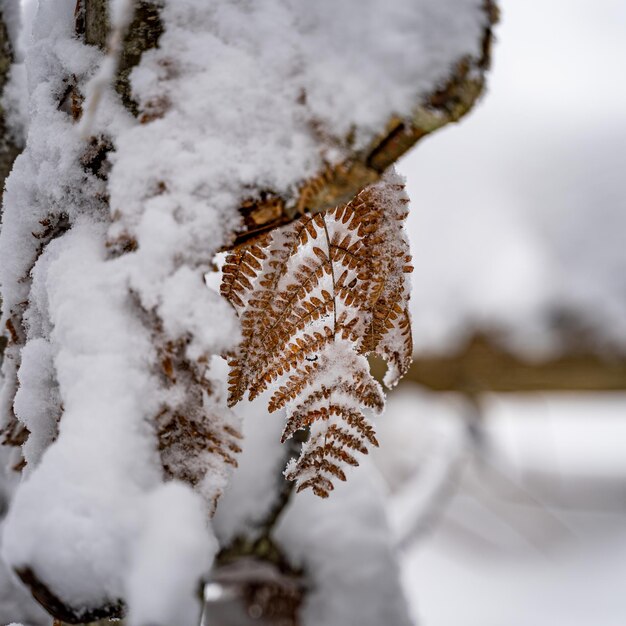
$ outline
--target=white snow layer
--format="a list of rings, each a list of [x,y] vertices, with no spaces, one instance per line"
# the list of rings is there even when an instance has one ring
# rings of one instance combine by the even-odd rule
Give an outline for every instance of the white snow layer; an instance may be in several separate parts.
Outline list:
[[[393,537],[384,511],[385,501],[381,477],[367,457],[360,461],[360,468],[348,468],[349,477],[347,482],[338,483],[331,498],[323,500],[308,492],[293,496],[276,528],[273,536],[293,566],[303,568],[307,575],[306,582],[309,587],[302,613],[303,623],[307,626],[327,626],[331,624],[346,626],[408,626],[411,622],[400,582],[400,574],[393,545]],[[255,530],[277,497],[276,487],[280,485],[286,449],[278,443],[284,417],[280,414],[263,415],[265,399],[260,397],[245,408],[243,449],[238,470],[234,475],[214,518],[215,528],[221,543],[226,544],[239,535],[254,537]]]
[[[217,542],[211,532],[207,532],[206,509],[192,491],[185,485],[178,483],[168,483],[147,500],[143,532],[133,554],[133,562],[127,582],[127,595],[130,607],[128,620],[131,625],[160,624],[180,624],[192,626],[199,623],[202,606],[199,582],[207,574],[218,547]]]
[[[459,57],[480,53],[480,36],[485,20],[481,0],[358,1],[250,0],[167,0],[161,12],[165,30],[156,49],[146,53],[132,75],[133,95],[146,115],[140,124],[124,109],[111,86],[103,86],[89,129],[115,146],[108,183],[87,172],[80,159],[89,148],[61,102],[74,82],[81,91],[111,61],[73,36],[75,0],[41,0],[25,55],[29,111],[26,146],[7,181],[0,244],[1,323],[22,319],[26,342],[7,351],[1,421],[5,424],[13,410],[31,433],[23,452],[29,465],[6,520],[2,554],[13,567],[29,566],[65,602],[86,609],[120,597],[130,602],[131,623],[193,623],[197,611],[193,591],[215,548],[201,520],[199,498],[181,486],[164,487],[152,422],[164,397],[153,371],[156,355],[138,305],[157,314],[170,341],[188,340],[188,357],[207,358],[233,346],[239,334],[234,312],[202,280],[216,252],[229,241],[239,222],[237,209],[243,199],[270,190],[291,197],[299,182],[347,155],[348,136],[354,149],[368,143],[393,115],[408,116],[419,97],[441,83]],[[344,595],[322,608],[320,595],[312,594],[305,623],[382,623],[405,624],[405,619],[384,614],[400,606],[382,516],[364,472],[325,507],[304,496],[291,514],[316,523],[285,524],[284,541],[312,549],[318,590],[340,588]],[[122,237],[136,240],[137,251],[113,259],[105,245]],[[123,25],[128,2],[114,2],[116,20]],[[375,584],[380,591],[378,609],[366,591]],[[62,225],[51,244],[44,245],[55,222]],[[337,563],[337,551],[346,548],[353,559]],[[352,617],[339,617],[340,605],[351,607]],[[348,517],[355,515],[362,530],[355,533]]]
[[[348,481],[337,485],[332,497],[324,501],[309,492],[298,495],[280,523],[275,537],[294,561],[311,573],[311,588],[306,596],[303,617],[306,626],[325,626],[338,623],[344,626],[408,626],[412,624],[400,582],[400,575],[393,544],[392,535],[384,509],[384,497],[380,478],[369,461],[364,459],[357,471],[351,474]]]

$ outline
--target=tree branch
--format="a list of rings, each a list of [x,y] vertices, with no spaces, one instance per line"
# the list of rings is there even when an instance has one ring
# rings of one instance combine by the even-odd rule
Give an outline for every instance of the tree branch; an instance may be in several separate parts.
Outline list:
[[[16,144],[9,131],[5,113],[0,104],[0,220],[2,217],[2,198],[4,194],[4,182],[9,174],[16,158],[21,151],[21,147]],[[13,60],[13,51],[6,24],[0,8],[0,95],[4,92],[4,88],[9,80],[9,74]],[[8,340],[4,334],[0,334],[0,367],[4,356],[4,351],[7,346]],[[2,300],[0,300],[0,308],[2,305]]]
[[[375,140],[364,150],[355,152],[342,163],[328,168],[316,177],[301,184],[296,202],[288,205],[286,200],[267,191],[263,200],[251,200],[239,209],[245,226],[237,233],[233,246],[243,243],[267,231],[291,222],[304,213],[317,213],[349,202],[365,187],[379,180],[387,168],[394,163],[421,139],[448,124],[458,121],[470,111],[483,93],[485,88],[485,75],[490,66],[493,37],[493,26],[498,22],[499,12],[494,0],[485,0],[483,7],[487,18],[487,24],[483,33],[480,56],[476,58],[469,56],[458,60],[446,84],[424,98],[416,105],[410,122],[393,117]]]
[[[143,53],[148,50],[156,47],[163,30],[160,14],[161,3],[147,0],[136,0],[133,18],[127,29],[118,65],[115,88],[126,108],[136,116],[138,112],[137,104],[132,97],[130,81],[130,75],[134,67],[138,65]],[[108,0],[78,0],[76,10],[76,32],[84,38],[84,42],[106,50],[110,27],[108,16]]]
[[[494,0],[484,0],[483,8],[487,19],[478,57],[467,56],[458,60],[445,83],[417,103],[410,120],[391,118],[373,142],[363,150],[355,151],[340,164],[327,167],[314,178],[301,182],[295,203],[267,189],[258,197],[245,202],[239,210],[244,224],[228,248],[239,245],[269,230],[289,223],[304,213],[317,213],[350,201],[365,187],[379,180],[384,171],[424,137],[448,124],[459,121],[474,107],[485,89],[485,75],[490,66],[493,37],[493,27],[498,21],[499,13]],[[140,0],[125,40],[116,83],[116,88],[126,106],[136,115],[138,105],[132,100],[129,79],[130,72],[139,61],[143,52],[156,46],[163,29],[159,16],[160,4]],[[77,27],[83,30],[86,42],[104,48],[108,31],[106,16],[106,0],[79,0]]]
[[[8,128],[5,113],[0,104],[0,219],[2,216],[2,199],[5,181],[12,168],[14,162],[21,150],[21,147],[17,145]],[[0,96],[3,92],[9,77],[10,68],[13,61],[13,52],[6,24],[0,8]],[[0,334],[0,364],[1,366],[5,348],[8,342],[6,336]]]
[[[57,622],[64,624],[84,624],[111,617],[119,617],[123,611],[123,606],[119,603],[113,603],[92,609],[85,608],[80,611],[75,610],[60,599],[39,579],[31,568],[25,567],[15,571],[24,584],[29,588],[33,596]]]
[[[286,626],[294,626],[298,623],[298,615],[305,593],[305,579],[303,571],[293,566],[279,545],[274,540],[272,535],[290,501],[294,491],[295,482],[285,480],[282,469],[291,457],[299,455],[299,448],[308,436],[308,431],[297,431],[286,445],[285,457],[280,464],[276,479],[276,498],[264,516],[256,525],[256,532],[238,536],[228,545],[222,548],[216,558],[216,564],[211,580],[217,584],[235,586],[238,599],[249,609],[254,604],[259,606],[262,614],[269,617],[271,623],[282,624]]]
[[[4,182],[12,168],[14,160],[22,149],[15,143],[7,126],[4,109],[0,105],[0,193],[2,193],[4,186]],[[1,16],[0,18],[0,94],[4,91],[5,86],[8,81],[10,69],[13,59],[13,53],[6,25]]]
[[[451,70],[451,76],[444,85],[421,100],[417,105],[410,120],[390,119],[378,136],[365,150],[355,151],[341,164],[329,167],[313,179],[302,182],[296,202],[291,204],[267,190],[262,201],[255,200],[245,203],[240,209],[244,227],[236,235],[232,245],[236,245],[269,230],[294,220],[302,213],[323,211],[349,201],[364,187],[378,180],[387,168],[423,137],[449,123],[459,120],[473,107],[484,90],[485,72],[489,65],[493,26],[498,16],[492,0],[485,0],[484,7],[488,17],[479,58],[467,57],[459,60]],[[133,114],[138,115],[137,105],[132,99],[129,76],[145,51],[155,47],[163,30],[159,15],[160,3],[137,0],[134,18],[126,35],[115,84],[116,89],[125,105]],[[273,529],[289,501],[292,483],[279,487],[275,504],[261,523],[257,537],[246,538],[222,551],[218,559],[218,571],[234,560],[244,562],[246,557],[271,564],[290,578],[297,580],[301,573],[294,570],[272,539]],[[67,623],[88,622],[108,616],[119,617],[123,612],[123,606],[115,601],[92,611],[76,611],[59,600],[30,569],[17,572],[39,601],[51,614]],[[76,16],[76,31],[83,36],[86,43],[105,48],[108,35],[107,0],[78,0]],[[256,589],[259,584],[257,580],[243,581],[243,588]]]
[[[116,78],[116,89],[125,105],[136,115],[136,106],[131,97],[129,78],[131,70],[139,61],[143,52],[157,44],[162,28],[158,15],[159,4],[140,0],[136,4],[134,17],[126,36]],[[56,596],[31,568],[25,567],[15,572],[30,590],[33,596],[49,614],[55,618],[57,624],[83,624],[97,620],[118,619],[124,615],[125,607],[121,601],[113,600],[98,607],[72,607]],[[75,15],[75,28],[77,35],[81,36],[87,44],[105,49],[109,33],[109,25],[107,13],[108,0],[77,0]],[[94,138],[83,155],[83,165],[97,176],[101,164],[111,147],[108,141]],[[0,23],[0,89],[4,86],[11,60],[6,28]],[[60,104],[66,106],[64,100],[71,96],[67,111],[77,121],[81,112],[82,96],[73,85]],[[10,166],[4,171],[3,150],[4,144],[0,143],[0,175],[8,175]],[[4,119],[0,112],[0,130],[4,130]],[[41,246],[46,246],[47,240]]]
[[[454,353],[442,355],[420,355],[415,358],[405,379],[437,392],[457,392],[470,393],[495,392],[590,391],[626,391],[626,357],[617,355],[604,357],[587,345],[570,345],[561,355],[545,360],[534,361],[526,359],[503,347],[487,336],[476,333],[467,344]],[[382,364],[376,364],[377,376],[381,376]]]

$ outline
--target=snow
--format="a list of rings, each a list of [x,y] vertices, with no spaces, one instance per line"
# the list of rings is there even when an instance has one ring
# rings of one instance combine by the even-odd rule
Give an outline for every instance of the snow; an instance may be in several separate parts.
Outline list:
[[[131,624],[194,623],[198,610],[194,594],[216,551],[206,503],[221,494],[227,474],[217,470],[194,491],[175,483],[165,484],[153,425],[155,416],[169,400],[159,375],[152,316],[157,319],[165,341],[186,346],[186,357],[202,363],[235,345],[239,332],[234,312],[203,280],[217,252],[230,242],[239,222],[238,208],[243,200],[268,190],[293,200],[300,182],[373,140],[392,116],[408,117],[419,98],[446,79],[454,63],[467,54],[478,55],[485,18],[481,0],[393,2],[358,1],[298,3],[293,0],[241,1],[168,0],[161,13],[165,30],[157,48],[145,54],[131,77],[133,95],[144,115],[136,121],[122,106],[111,84],[120,37],[128,19],[130,2],[118,0],[111,4],[114,28],[107,55],[83,44],[73,35],[75,0],[48,0],[24,9],[24,69],[15,68],[5,98],[15,136],[26,135],[26,146],[6,184],[0,246],[0,281],[3,304],[2,327],[10,320],[23,337],[6,351],[0,421],[6,425],[13,409],[31,434],[22,452],[29,466],[15,492],[3,530],[2,556],[11,568],[30,567],[54,594],[79,610],[127,599]],[[307,560],[301,546],[314,553],[309,564],[318,589],[307,608],[306,624],[347,623],[345,597],[354,597],[360,624],[408,623],[379,494],[366,473],[328,509],[304,497],[285,518],[281,533],[295,560]],[[113,144],[108,182],[85,166],[85,156],[97,144],[84,141],[88,132]],[[68,99],[74,87],[87,95],[83,123],[74,123]],[[248,524],[270,499],[266,496],[236,509]],[[357,537],[344,521],[350,514],[370,520]],[[317,530],[296,541],[305,520],[313,520]],[[28,122],[15,114],[28,92]],[[343,563],[327,564],[340,548],[350,555]],[[325,606],[321,589],[342,590]],[[134,243],[132,252],[117,255],[120,241]],[[381,594],[366,593],[375,580]],[[346,574],[356,567],[360,574],[352,579]]]
[[[132,626],[144,626],[150,624],[179,624],[183,626],[196,626],[199,622],[201,607],[199,581],[206,578],[218,547],[217,542],[207,527],[206,509],[201,500],[187,485],[172,482],[156,491],[147,499],[144,523],[140,539],[134,549],[132,557],[133,564],[128,575],[126,596],[129,603],[128,623]]]
[[[144,356],[151,349],[145,329],[126,312],[128,296],[122,284],[115,285],[104,259],[103,227],[76,224],[67,235],[49,245],[45,253],[57,257],[48,268],[46,283],[54,287],[49,291],[50,320],[54,329],[51,334],[59,393],[63,400],[63,416],[59,426],[59,436],[42,457],[39,465],[17,491],[6,523],[4,553],[9,563],[17,567],[30,564],[58,595],[71,604],[97,606],[104,596],[113,600],[121,595],[120,578],[124,571],[128,538],[135,524],[141,495],[161,483],[161,475],[147,420],[159,410],[155,382],[150,375]],[[89,320],[101,331],[95,334],[89,326],[75,324],[75,316]],[[59,567],[67,568],[67,577],[54,576]]]
[[[291,565],[304,567],[310,587],[303,610],[303,623],[307,626],[326,626],[331,623],[346,626],[408,626],[411,622],[403,595],[393,542],[384,508],[385,487],[372,464],[365,458],[345,483],[338,483],[331,499],[322,500],[310,493],[295,494],[272,535],[286,553]],[[281,415],[263,413],[264,401],[260,398],[245,407],[243,452],[240,458],[240,464],[218,508],[214,521],[216,531],[222,545],[226,545],[237,536],[255,537],[259,523],[272,505],[282,473],[284,450],[278,442],[283,419]]]
[[[468,431],[464,418],[469,410],[462,399],[449,396],[442,397],[420,393],[419,387],[406,382],[390,395],[386,411],[377,428],[380,446],[372,451],[372,458],[391,492],[387,509],[392,532],[400,550],[423,536],[436,519],[439,512],[440,502],[445,502],[458,473],[462,471],[468,460]]]
[[[28,473],[37,465],[44,451],[57,435],[57,426],[55,421],[50,419],[50,415],[60,417],[59,410],[60,400],[54,372],[54,349],[50,342],[40,337],[29,342],[24,348],[21,355],[22,361],[18,376],[18,382],[19,386],[14,400],[14,409],[17,416],[20,420],[30,431],[30,435],[22,450],[27,464]]]
[[[373,1],[358,9],[367,19],[336,19],[354,10],[352,3],[309,4],[304,9],[293,2],[241,3],[219,2],[204,6],[193,0],[183,0],[165,6],[164,20],[167,25],[158,49],[148,52],[132,76],[135,93],[144,109],[158,118],[149,124],[139,125],[120,136],[110,183],[112,212],[120,217],[113,226],[112,239],[126,232],[137,233],[140,243],[137,262],[154,268],[150,229],[159,229],[159,253],[162,264],[170,245],[186,260],[217,249],[238,223],[232,207],[265,189],[290,198],[297,184],[320,171],[323,157],[335,161],[347,155],[341,144],[352,129],[358,146],[370,141],[393,115],[408,116],[420,95],[445,79],[454,61],[468,53],[476,53],[485,18],[479,2],[465,0],[453,10],[439,2],[391,3],[394,10]],[[174,214],[177,224],[167,224],[173,233],[164,241],[159,223]],[[137,284],[139,292],[153,299],[153,287]],[[141,162],[147,177],[138,177],[134,164]],[[358,44],[358,53],[346,51]],[[320,129],[317,136],[311,129],[313,124]],[[391,72],[389,58],[396,59]]]
[[[303,612],[304,623],[308,626],[324,626],[330,624],[373,626],[380,624],[395,626],[407,626],[411,624],[402,590],[399,584],[399,572],[382,498],[384,489],[376,473],[365,460],[347,482],[338,484],[332,498],[323,501],[309,492],[296,497],[277,528],[276,537],[285,548],[292,559],[311,573],[311,590],[307,595]]]
[[[18,619],[24,622],[24,626],[41,626],[49,624],[49,617],[34,600],[29,593],[19,582],[4,562],[0,562],[0,623],[4,624],[8,624]]]
[[[27,344],[20,355],[19,345],[9,348],[5,363],[5,388],[2,422],[7,422],[10,400],[14,369],[23,385],[15,408],[33,429],[34,436],[23,452],[36,467],[18,489],[3,531],[3,554],[9,565],[31,565],[45,579],[58,582],[60,594],[80,603],[101,601],[103,593],[115,592],[116,566],[124,549],[117,543],[126,514],[111,515],[109,509],[116,510],[117,484],[128,485],[127,491],[136,491],[119,466],[115,439],[107,438],[105,431],[115,432],[116,421],[102,418],[113,398],[126,402],[111,385],[118,374],[114,367],[106,385],[99,376],[114,359],[105,351],[99,359],[93,353],[106,346],[113,350],[115,336],[89,332],[89,326],[76,320],[98,323],[104,318],[103,333],[110,330],[108,295],[93,285],[103,281],[97,270],[102,256],[102,227],[91,225],[76,228],[69,239],[56,241],[40,256],[40,241],[31,233],[44,233],[49,215],[65,215],[76,221],[81,213],[89,213],[94,220],[103,215],[95,197],[102,192],[102,184],[86,177],[78,162],[83,148],[67,114],[58,110],[58,97],[64,92],[63,75],[76,74],[78,80],[88,72],[98,54],[85,50],[72,37],[73,2],[41,6],[34,28],[36,39],[26,57],[31,112],[27,148],[17,161],[5,191],[2,231],[0,235],[3,326],[9,317],[19,320],[24,315]],[[43,457],[44,448],[53,439],[62,401],[65,409],[63,433],[48,449],[51,454]],[[66,562],[68,579],[57,577],[57,566]],[[121,406],[116,415],[118,432],[125,415]],[[57,270],[58,284],[50,286],[48,280]],[[84,403],[91,394],[99,405]],[[126,325],[126,318],[116,320],[122,330]],[[23,304],[31,296],[31,305],[26,311]],[[142,458],[139,446],[131,455]]]
[[[615,518],[611,524],[590,534],[560,554],[524,558],[502,558],[495,561],[447,550],[438,539],[421,554],[413,555],[411,566],[406,575],[406,588],[422,590],[413,611],[420,615],[423,622],[436,626],[446,626],[458,623],[459,618],[469,626],[498,626],[505,623],[515,626],[548,626],[555,623],[581,624],[600,623],[604,626],[620,626],[626,609],[623,597],[624,562],[626,555],[626,538],[620,528],[624,521],[622,516]]]
[[[150,333],[141,320],[130,291],[147,310],[156,310],[170,339],[194,338],[187,350],[191,358],[209,357],[235,344],[238,329],[233,313],[201,279],[238,224],[238,203],[267,189],[293,199],[299,181],[346,156],[348,135],[357,147],[367,144],[391,115],[408,116],[418,96],[438,85],[458,58],[476,52],[484,19],[479,0],[279,2],[172,0],[166,4],[161,47],[147,54],[132,76],[134,94],[154,120],[139,125],[122,109],[106,80],[112,62],[72,37],[74,0],[42,1],[29,44],[29,25],[21,37],[26,66],[15,66],[3,102],[16,137],[27,137],[27,147],[7,182],[0,248],[0,272],[4,317],[25,315],[26,344],[5,359],[2,417],[5,421],[18,379],[15,412],[32,433],[22,452],[29,463],[4,526],[3,554],[10,565],[30,564],[57,594],[81,607],[124,596],[129,601],[132,623],[195,623],[195,586],[207,572],[216,549],[213,531],[222,543],[253,530],[273,502],[286,450],[278,444],[283,415],[266,416],[261,400],[246,407],[244,454],[212,523],[198,495],[180,484],[164,484],[150,422],[163,396],[152,374],[155,357]],[[465,332],[466,324],[499,324],[520,333],[519,343],[532,349],[544,347],[550,312],[564,305],[580,311],[608,344],[624,341],[623,150],[624,91],[616,61],[623,49],[623,7],[612,1],[593,14],[581,0],[549,4],[535,1],[506,5],[491,92],[483,108],[464,124],[424,143],[404,162],[414,206],[411,216],[416,263],[413,308],[418,345],[441,345]],[[517,565],[452,551],[455,522],[466,521],[471,530],[489,529],[495,542],[525,544],[503,521],[490,518],[487,506],[458,500],[445,531],[422,551],[410,554],[404,573],[414,611],[428,624],[516,624],[623,623],[623,516],[558,515],[589,543],[572,543],[557,564],[533,553]],[[314,584],[305,609],[305,624],[408,624],[379,477],[366,461],[326,503],[301,493],[286,513],[276,534],[292,560],[306,567]],[[377,423],[383,448],[394,456],[380,462],[398,497],[406,496],[422,457],[400,443],[415,438],[437,463],[457,455],[454,427],[427,437],[428,418],[384,430],[390,414]],[[102,98],[90,121],[91,132],[107,135],[116,146],[108,187],[77,165],[85,147],[79,129],[57,105],[71,73],[82,86],[98,75]],[[560,468],[573,474],[587,458],[586,471],[600,476],[624,466],[617,423],[624,403],[616,402],[605,439],[596,442],[597,430],[567,420],[573,406],[564,407],[555,429],[572,435],[557,445]],[[508,470],[544,469],[551,454],[541,426],[531,422],[536,406],[508,410],[523,416],[525,426],[494,426],[493,434],[510,459],[527,440],[535,456]],[[8,574],[0,586],[1,620],[35,621],[41,617],[19,597]],[[37,234],[48,214],[66,213],[74,226],[39,254]],[[123,235],[137,239],[138,251],[112,260],[105,245]],[[446,472],[436,464],[421,476],[422,498],[428,500]],[[556,28],[574,10],[580,27]],[[587,46],[591,23],[601,25],[603,34]],[[25,90],[29,95],[29,123],[20,117]],[[489,411],[507,425],[507,410],[491,405]],[[429,403],[422,414],[447,413]],[[126,2],[116,2],[122,27]],[[583,411],[596,414],[597,399]],[[109,193],[111,207],[97,200]]]
[[[257,530],[258,525],[274,503],[277,487],[283,479],[282,472],[284,468],[286,451],[280,440],[284,419],[284,412],[280,411],[273,414],[267,414],[267,403],[265,398],[261,397],[254,401],[240,404],[236,407],[236,411],[243,419],[243,451],[238,458],[238,467],[222,497],[213,520],[213,527],[221,545],[228,545],[235,537],[243,535],[253,535]],[[224,378],[227,369],[223,366]]]
[[[624,234],[626,87],[614,78],[621,74],[626,48],[623,35],[626,7],[618,0],[609,0],[595,9],[583,0],[527,1],[501,0],[502,17],[486,99],[460,126],[447,128],[418,146],[400,165],[411,199],[409,230],[414,257],[412,311],[417,348],[445,351],[475,328],[507,330],[515,347],[537,355],[551,350],[549,317],[553,308],[565,308],[584,318],[586,328],[606,352],[621,349],[626,333],[623,279],[626,274]],[[499,477],[486,469],[484,456],[471,465],[423,536],[402,558],[404,583],[413,617],[428,626],[553,626],[622,625],[625,613],[626,515],[624,504],[626,399],[623,394],[540,395],[487,397],[485,405],[489,463],[499,469]],[[455,437],[446,427],[458,418],[458,405],[450,397],[400,389],[390,396],[384,418],[376,425],[381,446],[372,455],[400,495],[413,479],[424,478],[424,487]],[[391,501],[403,523],[410,522],[412,501]]]

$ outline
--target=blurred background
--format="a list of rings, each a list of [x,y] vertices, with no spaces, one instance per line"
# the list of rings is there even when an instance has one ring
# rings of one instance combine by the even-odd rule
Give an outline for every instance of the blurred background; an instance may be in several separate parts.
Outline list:
[[[428,626],[551,626],[555,624],[621,626],[626,623],[626,92],[626,2],[622,0],[502,0],[489,92],[480,106],[458,126],[446,128],[419,145],[400,165],[412,201],[409,226],[415,265],[412,301],[416,361],[407,380],[390,395],[388,410],[377,426],[382,441],[376,460],[388,484],[390,513],[402,555],[404,580],[415,616]]]

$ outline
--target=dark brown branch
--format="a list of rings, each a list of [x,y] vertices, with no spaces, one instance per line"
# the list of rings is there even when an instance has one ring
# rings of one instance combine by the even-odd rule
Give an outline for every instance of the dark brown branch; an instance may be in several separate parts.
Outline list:
[[[349,202],[365,187],[379,180],[383,173],[422,138],[450,123],[457,122],[473,108],[485,90],[485,75],[490,66],[494,27],[500,14],[493,0],[485,0],[484,9],[487,19],[487,25],[483,34],[480,58],[469,57],[461,58],[453,68],[447,82],[417,104],[410,121],[392,118],[374,141],[364,150],[356,152],[341,164],[328,168],[313,179],[301,183],[297,202],[287,207],[286,200],[266,191],[259,200],[251,200],[239,209],[245,223],[232,245],[236,246],[276,227],[289,223],[304,213],[317,213]]]
[[[118,602],[109,603],[93,609],[85,608],[78,611],[74,610],[57,597],[36,575],[32,569],[25,567],[15,571],[24,584],[30,589],[33,596],[55,620],[68,624],[84,624],[98,620],[112,618],[117,618],[123,616],[123,606]]]
[[[626,391],[626,357],[617,355],[605,356],[586,345],[569,345],[561,355],[547,359],[534,361],[526,359],[502,346],[492,339],[478,333],[466,344],[451,354],[435,355],[417,355],[404,380],[418,383],[431,390],[439,392],[457,392],[470,393],[493,392],[602,391]]]
[[[0,105],[0,219],[2,215],[2,199],[5,181],[12,168],[13,164],[21,149],[16,143],[7,126],[5,114]],[[7,28],[3,18],[2,12],[0,10],[0,94],[2,94],[9,77],[10,68],[13,61],[13,54],[10,40]],[[1,366],[4,353],[7,343],[7,337],[0,334],[0,364]]]
[[[132,96],[130,82],[130,73],[138,64],[143,53],[148,50],[156,47],[163,30],[160,14],[161,2],[137,0],[134,15],[125,35],[123,47],[118,66],[115,87],[124,104],[135,116],[138,112],[137,105]],[[76,11],[76,30],[78,34],[83,36],[85,43],[106,49],[109,35],[108,0],[78,0]]]
[[[161,21],[159,11],[160,7],[159,3],[140,0],[136,5],[135,14],[125,37],[121,56],[119,62],[115,86],[124,104],[134,115],[138,114],[137,104],[132,97],[130,81],[130,74],[134,67],[138,65],[144,52],[157,46],[160,37],[163,32],[163,25]]]

